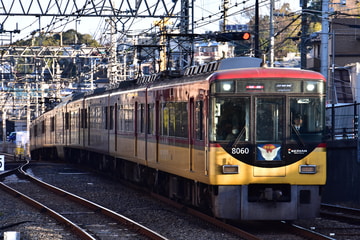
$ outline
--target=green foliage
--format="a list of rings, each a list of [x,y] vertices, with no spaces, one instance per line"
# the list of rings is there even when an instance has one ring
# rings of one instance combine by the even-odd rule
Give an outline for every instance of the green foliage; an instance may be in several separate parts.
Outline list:
[[[290,52],[299,52],[300,38],[301,34],[301,23],[302,19],[301,12],[295,12],[294,14],[290,7],[290,3],[286,3],[281,6],[281,8],[274,11],[279,16],[274,16],[274,28],[275,44],[274,46],[275,58],[281,58],[286,56]],[[304,35],[308,36],[312,33],[321,30],[321,19],[320,17],[319,6],[321,10],[321,0],[315,0],[311,1],[309,0],[307,9],[315,10],[315,14],[306,14],[306,21],[308,26],[307,31]],[[265,15],[259,17],[259,40],[260,50],[263,54],[267,54],[269,51],[269,47],[270,43],[269,39],[270,29],[270,21],[269,16]],[[252,16],[248,26],[252,26],[254,31],[255,21],[255,17]]]
[[[46,34],[42,34],[39,36],[34,34],[31,38],[19,40],[14,43],[14,45],[21,46],[56,46],[65,45],[71,45],[80,44],[78,45],[84,44],[91,47],[97,47],[101,45],[94,39],[92,37],[90,34],[81,34],[72,29],[71,29],[64,32],[52,34],[53,35]]]

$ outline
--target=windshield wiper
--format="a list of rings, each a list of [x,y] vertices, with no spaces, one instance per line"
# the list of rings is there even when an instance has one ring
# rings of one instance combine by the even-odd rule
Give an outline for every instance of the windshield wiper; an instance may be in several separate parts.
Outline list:
[[[245,133],[246,131],[246,127],[244,126],[241,131],[238,135],[234,141],[234,144],[233,142],[232,147],[236,146],[237,144]]]

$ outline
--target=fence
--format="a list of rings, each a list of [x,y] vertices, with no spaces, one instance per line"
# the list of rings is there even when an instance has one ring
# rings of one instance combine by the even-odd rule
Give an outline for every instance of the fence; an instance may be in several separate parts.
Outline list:
[[[346,105],[338,106],[333,105],[326,108],[326,125],[328,132],[330,140],[354,139],[358,139],[359,115],[358,117],[359,108],[359,104],[355,103]]]

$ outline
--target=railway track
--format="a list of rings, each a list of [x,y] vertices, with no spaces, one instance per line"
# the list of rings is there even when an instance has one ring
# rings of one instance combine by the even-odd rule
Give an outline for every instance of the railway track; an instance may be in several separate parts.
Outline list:
[[[0,183],[2,189],[15,197],[19,198],[31,205],[43,213],[47,214],[66,226],[82,239],[116,239],[120,238],[133,239],[166,239],[166,238],[134,221],[106,208],[46,183],[27,174],[24,170],[24,166],[12,169],[2,174],[4,181]],[[16,189],[8,186],[12,184],[6,184],[6,178],[16,173],[19,178],[23,179],[22,184],[16,183]]]
[[[335,219],[341,221],[345,221],[350,223],[359,225],[360,223],[360,209],[351,208],[335,205],[326,204],[322,204],[321,207],[321,215],[326,217]]]
[[[221,219],[217,219],[198,211],[161,196],[157,194],[152,193],[152,196],[163,202],[194,216],[212,224],[229,232],[236,235],[242,239],[251,240],[257,240],[264,239],[263,236],[259,236],[256,232],[257,231],[245,230],[248,229],[241,224],[233,223],[229,223],[223,222]],[[334,238],[324,235],[318,232],[314,231],[310,229],[306,229],[300,226],[282,221],[278,221],[264,222],[260,221],[256,228],[267,229],[265,235],[269,233],[272,235],[276,234],[280,237],[284,234],[290,237],[288,239],[301,239],[324,240],[335,240]]]
[[[151,194],[152,196],[161,201],[178,209],[182,212],[199,218],[209,223],[217,228],[223,229],[224,231],[229,232],[241,239],[252,239],[250,240],[266,239],[270,236],[280,236],[276,239],[284,239],[284,235],[288,239],[335,239],[317,233],[314,231],[296,226],[283,222],[259,222],[256,228],[265,230],[259,234],[259,231],[249,231],[244,227],[226,223],[221,220],[206,215],[193,209],[155,194]],[[90,208],[75,210],[79,208],[71,208],[71,210],[67,210],[63,207],[55,212],[60,212],[62,216],[69,219],[80,214],[80,218],[88,215],[93,216],[95,212],[102,212],[101,207],[96,204],[94,206],[90,206]],[[74,232],[78,231],[76,225],[82,230],[85,229],[87,225],[94,227],[99,227],[104,231],[98,234],[100,235],[105,231],[103,225],[107,224],[97,224],[79,223],[75,224],[76,226],[72,226],[65,223],[63,224],[71,228]],[[29,175],[22,168],[20,172],[22,172],[19,177],[25,179],[24,183],[26,184],[24,188],[30,188],[26,185],[29,185],[32,178],[30,175],[33,169],[29,169]],[[73,198],[71,193],[59,191],[59,187],[50,191],[58,192],[58,195],[66,196],[66,198]],[[45,200],[40,202],[57,202],[62,200],[50,200],[48,191]],[[38,209],[42,211],[46,211],[49,215],[53,213],[49,212],[53,207],[49,210],[43,206],[39,206]],[[37,183],[43,185],[47,188],[49,184],[39,181],[35,179]],[[109,224],[110,225],[118,227],[118,224],[114,221]],[[43,187],[34,194],[39,195]],[[33,193],[35,190],[35,185],[32,185]],[[88,238],[84,235],[83,239],[93,239],[93,238]],[[92,234],[96,230],[90,230]],[[63,188],[62,184],[57,186]],[[114,232],[112,229],[107,232]],[[34,175],[40,177],[43,175]],[[75,191],[76,195],[80,193]],[[138,239],[141,237],[136,237],[134,238]],[[42,168],[45,168],[42,163]],[[23,188],[18,191],[23,191]],[[144,190],[139,191],[144,193]],[[106,239],[104,238],[96,238],[99,239]],[[151,227],[154,229],[159,230],[153,227]],[[173,231],[177,231],[174,228]],[[94,235],[90,234],[90,237]],[[98,223],[101,221],[97,220]]]

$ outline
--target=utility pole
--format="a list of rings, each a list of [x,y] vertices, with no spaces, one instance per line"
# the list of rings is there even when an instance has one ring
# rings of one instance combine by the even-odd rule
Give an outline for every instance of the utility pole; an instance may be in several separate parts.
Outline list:
[[[194,33],[194,0],[181,0],[181,15],[180,20],[181,18],[180,27],[180,35],[185,35],[183,36],[179,36],[179,41],[182,42],[182,46],[179,46],[180,55],[179,60],[179,66],[181,70],[185,69],[187,66],[191,66],[193,63],[194,41],[193,35]]]
[[[168,51],[170,46],[169,45],[166,37],[167,31],[167,27],[168,25],[172,25],[170,18],[165,18],[154,22],[154,25],[159,27],[160,31],[160,45],[162,45],[162,50],[160,53],[160,71],[164,71],[167,70],[168,66],[168,64],[167,51]]]
[[[259,44],[259,0],[256,0],[255,5],[255,19],[254,36],[254,49],[255,57],[260,58],[261,56]]]
[[[222,3],[223,18],[222,27],[221,31],[224,32],[226,31],[227,20],[228,14],[227,12],[228,8],[229,0],[223,0]]]
[[[270,0],[270,41],[269,52],[269,62],[270,67],[273,67],[274,65],[274,47],[275,43],[274,36],[274,25],[273,14],[274,4],[274,0]]]
[[[110,50],[109,63],[107,75],[108,75],[109,83],[109,84],[113,86],[114,85],[118,82],[117,75],[117,61],[116,52],[117,48],[116,33],[115,27],[116,23],[113,20],[115,19],[111,18],[107,21],[110,27]]]
[[[307,20],[307,16],[305,12],[305,11],[307,8],[307,4],[308,0],[302,0],[302,6],[301,27],[301,36],[300,49],[301,59],[300,63],[301,65],[301,69],[306,69],[307,67],[307,55],[306,44],[308,28]]]
[[[328,49],[329,29],[329,0],[323,0],[322,3],[322,21],[321,42],[321,48],[320,52],[321,62],[320,72],[324,75],[327,80],[328,78]],[[332,88],[331,91],[333,91]]]

